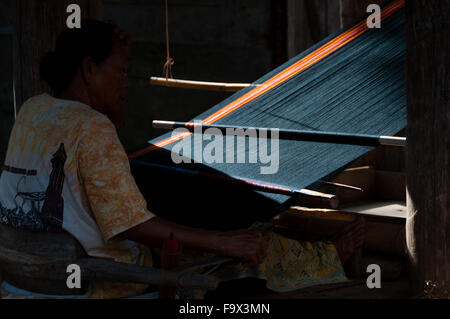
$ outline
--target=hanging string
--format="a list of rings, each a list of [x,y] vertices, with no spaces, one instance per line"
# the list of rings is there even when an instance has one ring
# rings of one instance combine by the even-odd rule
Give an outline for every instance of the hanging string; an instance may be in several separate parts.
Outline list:
[[[163,72],[165,75],[167,81],[170,75],[170,78],[173,78],[172,71],[172,66],[174,65],[174,61],[170,56],[170,50],[169,35],[168,14],[168,0],[165,0],[165,5],[166,25],[166,63],[165,63],[163,68]]]
[[[13,80],[13,100],[14,116],[14,120],[16,120],[17,116],[17,108],[16,93],[16,89],[15,80]]]

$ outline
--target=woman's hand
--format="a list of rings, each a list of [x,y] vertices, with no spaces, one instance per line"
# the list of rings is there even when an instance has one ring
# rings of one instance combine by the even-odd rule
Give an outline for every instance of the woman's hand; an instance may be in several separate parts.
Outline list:
[[[261,233],[255,230],[239,230],[235,231],[222,233],[218,236],[220,250],[219,254],[227,256],[242,259],[247,261],[249,266],[254,266],[260,264],[266,256],[268,246]]]
[[[186,248],[203,251],[214,254],[219,255],[242,259],[246,262],[248,266],[254,266],[261,263],[266,256],[267,244],[260,232],[255,230],[240,230],[228,232],[211,231],[193,228],[173,223],[157,217],[155,217],[126,231],[119,235],[120,238],[127,239],[153,247],[161,247],[165,239],[167,239],[170,233],[174,234]]]

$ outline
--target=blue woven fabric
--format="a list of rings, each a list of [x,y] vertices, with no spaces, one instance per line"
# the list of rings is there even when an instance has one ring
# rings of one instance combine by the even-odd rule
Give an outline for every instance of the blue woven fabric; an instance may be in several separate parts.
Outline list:
[[[342,132],[381,135],[394,135],[406,126],[406,103],[404,69],[405,39],[404,30],[404,9],[383,20],[381,29],[371,29],[333,53],[292,78],[216,122],[219,124]],[[372,149],[372,147],[281,140],[279,145],[280,153],[279,170],[276,174],[264,175],[260,172],[261,163],[245,164],[214,163],[210,164],[183,164],[182,167],[210,171],[235,177],[298,189],[305,188],[322,179],[340,170]],[[176,142],[137,158],[142,161],[162,163],[174,166],[169,155]],[[275,205],[285,203],[289,196],[256,192],[254,206],[261,200],[262,206],[273,212]],[[254,83],[262,83],[338,35],[334,34],[258,80]],[[193,192],[187,198],[192,199],[197,205],[201,205],[203,191],[197,192],[209,184],[205,181],[191,188],[185,185],[195,185],[188,181],[184,186],[180,183],[180,192]],[[238,92],[219,104],[191,120],[202,120],[252,89],[248,88]],[[225,186],[214,202],[237,197],[235,190]],[[171,132],[149,142],[155,143],[169,137]],[[248,142],[247,147],[237,150],[245,153],[248,160],[249,153]],[[177,177],[175,174],[172,178],[175,186]]]

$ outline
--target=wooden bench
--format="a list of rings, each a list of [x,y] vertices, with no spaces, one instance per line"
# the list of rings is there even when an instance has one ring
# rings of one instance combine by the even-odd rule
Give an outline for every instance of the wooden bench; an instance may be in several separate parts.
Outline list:
[[[3,280],[15,287],[37,293],[49,295],[82,295],[86,293],[89,281],[122,282],[129,282],[156,285],[176,286],[182,290],[196,291],[196,296],[202,296],[197,292],[215,289],[219,281],[213,276],[194,274],[201,266],[222,262],[220,258],[199,264],[181,268],[172,271],[117,262],[110,259],[88,257],[78,242],[69,233],[58,233],[36,232],[13,228],[0,223],[0,285]],[[69,275],[67,268],[71,263],[80,266],[82,284],[80,289],[68,289],[66,282]]]

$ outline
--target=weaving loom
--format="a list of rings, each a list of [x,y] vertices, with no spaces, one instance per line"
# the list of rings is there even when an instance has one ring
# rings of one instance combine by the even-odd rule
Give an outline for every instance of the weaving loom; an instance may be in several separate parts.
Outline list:
[[[275,127],[286,129],[341,132],[362,134],[395,135],[406,126],[406,105],[404,71],[405,42],[404,37],[404,0],[391,2],[382,10],[382,28],[368,29],[365,19],[355,25],[330,36],[256,81],[253,86],[243,89],[192,120],[207,124],[239,125],[249,127]],[[194,163],[173,164],[171,152],[175,144],[187,136],[168,133],[152,140],[129,154],[133,174],[139,187],[147,200],[149,209],[159,216],[174,221],[196,227],[205,227],[226,230],[249,226],[253,222],[266,220],[297,200],[291,196],[251,190],[243,186],[231,184],[225,180],[210,179],[191,173],[198,171],[294,189],[310,188],[317,189],[319,180],[326,180],[375,147],[283,140],[279,140],[279,170],[274,174],[260,174],[260,164]],[[245,147],[237,150],[248,158],[251,151],[247,140]]]

